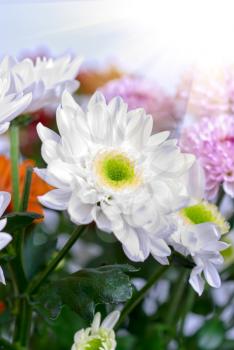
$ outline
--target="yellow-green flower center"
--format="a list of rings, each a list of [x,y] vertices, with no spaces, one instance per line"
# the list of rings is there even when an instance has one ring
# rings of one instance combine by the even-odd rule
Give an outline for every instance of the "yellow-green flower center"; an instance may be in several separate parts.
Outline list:
[[[121,189],[139,184],[140,178],[135,169],[135,165],[133,161],[132,161],[124,154],[113,151],[109,152],[104,152],[97,156],[94,162],[94,168],[100,182],[106,186],[110,187],[114,189]]]
[[[124,156],[120,154],[118,154],[111,157],[107,157],[103,162],[103,170],[106,177],[107,178],[111,181],[116,182],[131,181],[134,177],[134,168],[130,161]]]
[[[102,340],[99,338],[94,338],[87,342],[86,346],[85,344],[85,349],[90,350],[100,350],[102,345]]]
[[[216,206],[207,202],[204,201],[200,203],[183,209],[181,211],[182,216],[190,223],[197,224],[199,224],[209,222],[216,224],[219,228],[222,234],[227,233],[229,230],[229,225],[221,214]]]
[[[77,342],[76,345],[76,350],[101,350],[105,349],[108,350],[112,350],[115,343],[115,336],[113,331],[112,330],[108,330],[101,328],[100,327],[98,331],[96,334],[92,334],[92,333],[85,339],[81,342]]]

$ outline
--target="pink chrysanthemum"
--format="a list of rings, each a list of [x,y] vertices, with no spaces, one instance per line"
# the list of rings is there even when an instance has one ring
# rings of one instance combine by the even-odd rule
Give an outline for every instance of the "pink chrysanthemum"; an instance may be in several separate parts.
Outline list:
[[[163,89],[153,82],[137,77],[124,77],[122,78],[111,81],[101,88],[101,91],[109,102],[113,97],[118,96],[122,97],[124,101],[128,104],[129,109],[143,108],[147,113],[152,115],[154,122],[154,132],[157,132],[167,130],[175,130],[178,126],[185,113],[187,99],[181,95],[168,95]]]
[[[192,82],[191,86],[189,87],[189,91],[188,112],[196,117],[210,117],[217,116],[221,114],[234,114],[234,67],[228,66],[224,68],[216,68],[216,69],[212,67],[208,70],[203,70],[195,69],[191,72],[188,73]],[[183,91],[187,91],[187,86],[185,86]]]
[[[206,175],[206,193],[208,199],[214,199],[217,195],[220,185],[222,185],[225,192],[232,197],[234,197],[234,117],[230,115],[222,115],[212,118],[204,118],[198,123],[190,127],[184,129],[181,136],[180,144],[183,151],[195,154],[200,160]]]

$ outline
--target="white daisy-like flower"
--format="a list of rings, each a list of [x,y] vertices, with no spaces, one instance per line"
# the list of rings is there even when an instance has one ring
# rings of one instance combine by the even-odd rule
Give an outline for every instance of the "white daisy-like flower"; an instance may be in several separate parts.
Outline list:
[[[87,224],[94,221],[101,230],[113,233],[122,244],[126,254],[132,261],[143,261],[151,254],[161,263],[166,264],[171,251],[165,240],[174,228],[174,224],[169,219],[171,213],[186,205],[187,199],[187,192],[185,175],[194,162],[194,156],[181,153],[176,144],[176,140],[167,140],[170,132],[163,132],[151,136],[152,124],[152,117],[145,114],[143,109],[127,111],[127,106],[121,98],[115,98],[107,105],[102,93],[93,94],[85,113],[69,93],[65,92],[62,97],[62,104],[57,110],[57,123],[60,135],[39,124],[37,129],[42,142],[42,157],[48,165],[46,169],[35,169],[36,173],[51,185],[57,188],[38,198],[42,204],[52,209],[59,210],[68,210],[71,220],[77,224]]]
[[[11,235],[2,231],[4,228],[6,224],[7,220],[5,219],[1,219],[0,222],[0,250],[1,250],[7,246],[12,239]],[[10,194],[7,192],[0,192],[0,217],[2,216],[8,206],[10,202],[11,198]],[[3,271],[0,265],[0,283],[6,284],[5,283],[5,279]]]
[[[205,283],[202,277],[203,274],[207,282],[212,287],[219,288],[221,284],[220,276],[217,270],[218,266],[223,264],[224,260],[220,252],[228,247],[228,244],[221,240],[221,235],[228,232],[229,226],[214,205],[206,202],[202,202],[184,209],[183,209],[176,215],[177,229],[170,237],[170,243],[174,248],[177,251],[185,256],[191,256],[195,264],[195,266],[191,272],[189,281],[193,288],[200,296],[203,292]]]
[[[90,328],[79,330],[75,335],[74,339],[74,343],[71,350],[116,350],[116,345],[115,333],[113,329],[118,320],[120,315],[120,311],[114,311],[107,316],[101,324],[101,317],[100,313],[97,313],[94,318],[93,322]]]
[[[13,119],[21,114],[29,105],[31,103],[32,97],[31,93],[18,92],[12,88],[13,80],[10,72],[5,70],[3,66],[3,61],[0,65],[0,135],[9,129],[10,123]]]
[[[13,78],[14,83],[11,88],[19,93],[32,93],[32,101],[24,111],[28,113],[36,111],[46,106],[56,103],[60,100],[62,93],[65,89],[71,93],[72,93],[79,87],[79,83],[76,79],[81,63],[81,59],[77,57],[73,59],[68,55],[63,56],[63,57],[55,59],[49,58],[37,58],[35,64],[32,59],[26,58],[19,62],[15,59],[11,57],[5,57],[2,63],[2,70],[6,72],[10,71]]]

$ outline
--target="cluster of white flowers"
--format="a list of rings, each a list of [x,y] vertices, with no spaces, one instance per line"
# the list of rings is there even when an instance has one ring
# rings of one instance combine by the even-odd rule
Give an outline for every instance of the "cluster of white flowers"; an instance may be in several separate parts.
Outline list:
[[[11,57],[5,57],[0,64],[0,135],[8,130],[11,121],[23,113],[27,113],[35,111],[43,107],[56,103],[60,100],[62,93],[65,89],[70,92],[74,92],[78,88],[79,84],[76,78],[80,65],[80,58],[71,59],[71,57],[67,55],[56,60],[43,58],[43,59],[38,58],[35,63],[30,59],[26,59],[19,61]],[[10,203],[10,194],[5,192],[0,192],[0,217],[4,212]],[[0,251],[11,241],[12,237],[6,233],[0,232]],[[0,221],[0,231],[6,226],[6,218]],[[5,283],[5,278],[2,270],[0,267],[0,282]]]
[[[37,128],[42,142],[42,155],[48,167],[44,169],[35,169],[36,173],[55,188],[40,198],[41,203],[54,210],[67,210],[72,221],[77,224],[87,224],[95,221],[99,229],[114,234],[121,243],[128,258],[134,261],[145,261],[150,254],[161,264],[168,264],[171,253],[171,247],[186,256],[191,255],[195,265],[191,273],[190,283],[200,295],[204,288],[203,274],[210,285],[216,287],[220,286],[220,279],[216,268],[223,260],[220,251],[226,248],[227,244],[221,241],[222,227],[218,225],[216,215],[203,215],[200,221],[191,219],[191,202],[194,197],[202,199],[204,181],[198,172],[194,175],[197,164],[193,155],[182,153],[177,144],[177,140],[170,139],[167,131],[151,135],[153,122],[151,117],[142,109],[129,110],[121,98],[116,97],[107,104],[102,93],[95,93],[90,100],[85,111],[77,104],[71,95],[79,86],[76,78],[80,65],[80,59],[66,56],[58,59],[37,58],[34,63],[30,58],[19,61],[7,56],[0,64],[0,133],[5,132],[14,118],[23,113],[35,111],[47,105],[57,104],[62,95],[61,105],[57,109],[57,124],[60,135],[39,124]],[[1,248],[9,241],[9,236],[2,235],[4,243]],[[207,205],[199,208],[207,213]],[[195,204],[195,212],[192,216],[197,215],[197,209]]]
[[[183,219],[186,215],[181,213],[182,209],[191,206],[191,201],[201,201],[204,190],[204,180],[194,156],[181,152],[177,144],[177,140],[168,139],[169,131],[151,135],[153,118],[142,109],[129,110],[121,98],[115,98],[107,104],[103,95],[99,92],[93,95],[85,111],[79,106],[68,92],[64,92],[61,104],[57,110],[57,124],[60,135],[38,123],[38,134],[42,141],[42,156],[48,166],[44,169],[35,169],[36,173],[55,188],[40,198],[41,203],[54,210],[67,210],[72,221],[77,224],[87,224],[94,221],[101,230],[113,233],[122,244],[125,254],[133,261],[143,261],[151,254],[160,264],[169,264],[168,258],[171,254],[171,247],[183,254],[192,256],[196,266],[191,272],[190,282],[199,295],[205,286],[201,276],[202,271],[210,286],[217,287],[221,284],[216,268],[222,261],[220,250],[225,249],[227,245],[220,241],[221,233],[215,217],[202,217],[201,221]],[[206,212],[207,208],[200,208]]]
[[[9,127],[11,121],[16,117],[23,113],[27,113],[36,111],[41,108],[58,102],[62,93],[65,89],[72,93],[78,88],[79,84],[76,78],[81,62],[80,58],[76,58],[72,59],[69,55],[56,59],[37,58],[35,63],[29,58],[19,61],[11,57],[5,57],[0,64],[0,133],[5,132]]]

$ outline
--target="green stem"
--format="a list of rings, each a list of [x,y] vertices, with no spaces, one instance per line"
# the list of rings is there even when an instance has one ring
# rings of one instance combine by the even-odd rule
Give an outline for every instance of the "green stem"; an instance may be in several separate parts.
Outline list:
[[[22,301],[22,314],[20,328],[20,345],[27,348],[28,344],[29,337],[30,333],[31,326],[32,312],[32,308],[29,304],[27,300],[24,298]]]
[[[182,299],[183,293],[186,285],[185,281],[188,273],[186,269],[185,271],[184,271],[180,274],[176,284],[174,287],[174,293],[171,297],[171,298],[167,314],[166,322],[170,325],[172,325],[175,319],[176,313],[179,308],[180,310],[181,305],[180,303]]]
[[[47,278],[50,273],[55,270],[55,269],[70,249],[79,238],[82,234],[86,228],[86,226],[76,227],[75,229],[71,235],[71,236],[67,242],[61,250],[54,259],[50,262],[48,266],[41,274],[31,281],[27,290],[27,294],[32,294],[36,292],[41,285]]]
[[[14,340],[22,346],[27,346],[30,330],[32,309],[25,298],[21,298],[23,299],[16,300],[16,312],[17,310],[15,325],[14,336]],[[15,245],[17,254],[16,258],[13,262],[14,266],[14,270],[17,271],[18,280],[17,284],[20,292],[23,293],[27,285],[27,281],[24,270],[24,261],[23,256],[25,231],[24,228],[21,232],[17,232],[15,236]],[[27,210],[28,203],[31,184],[32,174],[32,168],[28,168],[26,174],[23,192],[22,199],[20,204],[20,208],[23,212]]]
[[[15,324],[14,337],[14,342],[18,344],[22,347],[23,347],[27,348],[31,325],[32,312],[32,308],[25,297],[23,297],[19,300],[18,307],[18,311]]]
[[[33,168],[29,167],[28,167],[26,173],[25,179],[23,192],[20,207],[20,211],[27,211],[28,204],[30,192],[32,178]]]
[[[15,211],[18,211],[19,207],[20,200],[19,189],[19,171],[18,167],[19,157],[19,130],[18,126],[14,125],[11,125],[10,130],[10,144],[11,164],[12,185],[13,201],[13,207]]]
[[[149,290],[161,277],[168,268],[168,266],[160,266],[150,278],[148,281],[141,290],[137,291],[128,302],[127,302],[122,311],[118,322],[116,325],[117,329],[120,325],[125,319],[141,301]]]
[[[195,296],[195,291],[191,288],[193,287],[189,287],[189,290],[187,291],[187,295],[184,308],[181,317],[180,328],[179,332],[182,337],[183,335],[184,326],[186,318],[186,317],[191,309],[192,309],[195,299],[196,295]]]

